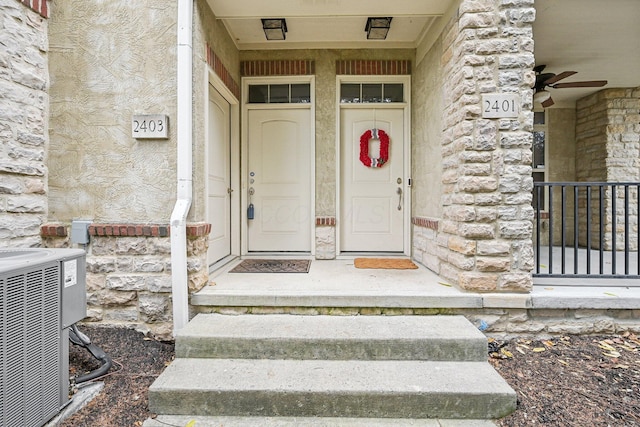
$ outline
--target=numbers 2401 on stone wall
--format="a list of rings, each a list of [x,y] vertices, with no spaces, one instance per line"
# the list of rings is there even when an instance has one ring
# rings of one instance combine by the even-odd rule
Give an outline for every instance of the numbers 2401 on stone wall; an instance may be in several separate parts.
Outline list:
[[[133,115],[132,122],[132,136],[136,139],[168,139],[168,115]]]
[[[518,94],[506,93],[501,94],[486,94],[482,96],[482,118],[516,118],[519,116],[520,104],[520,98]]]

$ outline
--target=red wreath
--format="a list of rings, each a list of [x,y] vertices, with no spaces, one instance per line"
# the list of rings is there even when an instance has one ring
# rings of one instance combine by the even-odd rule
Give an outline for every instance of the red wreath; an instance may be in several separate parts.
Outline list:
[[[366,167],[378,168],[386,164],[389,158],[389,136],[382,130],[373,128],[375,129],[368,130],[363,133],[360,138],[360,160]],[[371,158],[369,155],[369,141],[372,139],[379,139],[380,143],[380,158]]]

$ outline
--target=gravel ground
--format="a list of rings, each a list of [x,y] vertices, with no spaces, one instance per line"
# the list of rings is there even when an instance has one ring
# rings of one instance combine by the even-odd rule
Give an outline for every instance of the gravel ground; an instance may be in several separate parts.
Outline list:
[[[513,414],[496,422],[500,427],[527,426],[574,426],[579,427],[604,426],[640,426],[640,339],[632,334],[608,336],[574,336],[543,340],[518,339],[500,342],[489,339],[489,361],[518,394],[518,408]],[[113,367],[107,375],[98,380],[104,382],[104,389],[83,408],[61,424],[65,427],[94,426],[106,427],[139,426],[149,417],[147,394],[148,387],[174,357],[174,343],[154,341],[131,329],[81,326],[80,330],[87,335],[113,359]],[[72,375],[85,373],[97,368],[98,364],[86,350],[72,345],[70,349],[70,367]]]

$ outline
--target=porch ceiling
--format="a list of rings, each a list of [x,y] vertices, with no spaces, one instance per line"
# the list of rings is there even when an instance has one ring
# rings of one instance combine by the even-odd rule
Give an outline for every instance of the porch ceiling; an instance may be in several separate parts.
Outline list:
[[[640,87],[640,16],[640,0],[535,0],[536,20],[533,27],[534,35],[536,65],[547,64],[545,72],[559,73],[566,70],[577,71],[578,74],[561,81],[566,82],[594,80],[608,80],[607,88],[621,88]],[[601,89],[599,88],[566,88],[562,89],[549,89],[557,106],[571,106],[575,104],[575,100]]]
[[[217,18],[221,19],[240,50],[261,49],[334,48],[415,48],[417,43],[426,33],[435,20],[446,12],[453,0],[396,0],[391,2],[387,0],[271,0],[267,1],[245,0],[206,0]],[[385,17],[393,17],[391,28],[386,40],[382,41],[367,40],[365,30],[367,17]],[[285,41],[267,41],[261,26],[260,18],[285,18],[288,30]]]
[[[415,48],[439,19],[456,0],[271,0],[267,1],[245,0],[206,0],[216,16],[222,20],[240,50],[328,48]],[[608,79],[607,88],[640,86],[640,2],[635,0],[535,0],[536,20],[533,27],[534,33],[536,65],[547,64],[546,72],[559,73],[566,70],[578,71],[577,75],[568,78],[562,82]],[[387,39],[383,41],[366,40],[365,31],[366,18],[371,16],[392,16],[393,20]],[[259,18],[286,18],[288,30],[285,41],[266,41]],[[573,106],[575,100],[594,92],[600,88],[550,89],[556,106]]]

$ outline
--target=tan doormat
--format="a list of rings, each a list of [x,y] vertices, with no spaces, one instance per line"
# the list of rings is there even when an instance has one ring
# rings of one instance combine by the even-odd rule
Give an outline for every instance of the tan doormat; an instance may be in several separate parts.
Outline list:
[[[355,258],[354,264],[356,268],[369,269],[418,269],[418,266],[409,259],[391,258]]]
[[[308,273],[310,266],[310,260],[296,260],[288,259],[284,260],[270,259],[249,259],[244,260],[230,271],[232,273]]]

